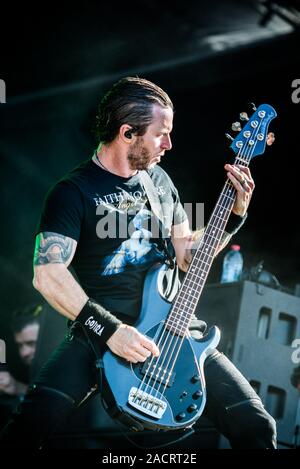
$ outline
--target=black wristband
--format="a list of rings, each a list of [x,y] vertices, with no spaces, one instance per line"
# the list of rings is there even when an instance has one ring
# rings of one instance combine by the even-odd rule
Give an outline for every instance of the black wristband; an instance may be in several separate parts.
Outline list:
[[[225,231],[229,234],[233,235],[237,233],[237,232],[241,227],[244,223],[248,215],[247,213],[243,216],[241,216],[237,215],[232,212],[231,213],[229,219],[225,228]]]
[[[104,309],[101,305],[94,300],[89,298],[87,302],[84,306],[75,320],[75,321],[80,323],[88,334],[93,343],[101,344],[105,344],[108,340],[122,323],[120,320],[108,311]]]

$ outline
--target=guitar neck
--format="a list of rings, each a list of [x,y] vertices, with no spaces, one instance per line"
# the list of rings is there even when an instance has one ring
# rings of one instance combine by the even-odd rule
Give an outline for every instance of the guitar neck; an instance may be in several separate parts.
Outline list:
[[[210,218],[199,246],[196,251],[185,277],[181,287],[176,297],[166,322],[166,327],[173,331],[179,335],[184,336],[186,333],[200,297],[214,258],[218,249],[236,197],[236,191],[228,178]],[[240,114],[240,118],[247,121],[244,127],[236,130],[240,130],[236,138],[232,140],[231,148],[236,155],[234,164],[248,166],[252,158],[256,156],[264,153],[267,139],[267,131],[270,121],[276,117],[276,112],[274,108],[267,104],[262,104],[258,108],[252,107],[255,111],[250,119],[245,112]]]
[[[166,325],[169,329],[183,336],[187,331],[191,319],[199,300],[213,261],[221,241],[236,197],[236,191],[230,180],[227,179],[210,218],[207,225],[200,243],[194,255],[191,263],[170,312]],[[250,163],[237,156],[234,164],[241,164],[246,166]]]

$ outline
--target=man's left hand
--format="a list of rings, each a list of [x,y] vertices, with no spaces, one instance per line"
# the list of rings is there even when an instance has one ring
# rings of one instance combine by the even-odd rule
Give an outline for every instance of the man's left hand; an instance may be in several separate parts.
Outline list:
[[[227,171],[227,175],[237,192],[235,202],[232,210],[236,215],[243,216],[246,214],[252,195],[255,185],[249,168],[241,165],[234,165],[226,164],[225,168]]]

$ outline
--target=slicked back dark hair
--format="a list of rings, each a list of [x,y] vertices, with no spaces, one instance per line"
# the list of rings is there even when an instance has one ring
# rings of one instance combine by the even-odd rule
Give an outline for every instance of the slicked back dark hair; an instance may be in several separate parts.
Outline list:
[[[163,91],[160,87],[150,81],[142,78],[132,77],[125,77],[115,83],[112,87],[103,97],[98,107],[98,111],[96,117],[93,131],[97,140],[106,143],[111,143],[118,134],[120,128],[123,124],[127,124],[134,128],[134,133],[140,136],[144,135],[153,118],[152,113],[153,104],[157,104],[163,107],[170,107],[173,111],[173,104],[167,93]]]

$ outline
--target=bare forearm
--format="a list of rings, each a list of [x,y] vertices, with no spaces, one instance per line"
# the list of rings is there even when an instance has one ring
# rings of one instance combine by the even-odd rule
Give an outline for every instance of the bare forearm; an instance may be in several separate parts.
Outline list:
[[[44,266],[37,266],[35,269],[35,276],[33,284],[36,288],[53,308],[71,320],[75,319],[89,298],[84,291],[64,264],[49,264]]]

